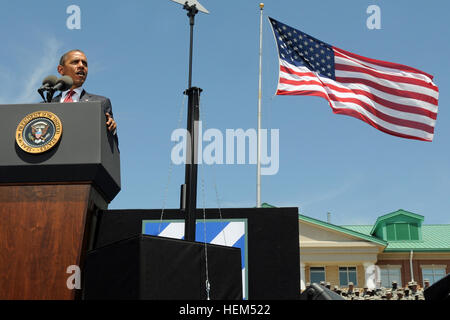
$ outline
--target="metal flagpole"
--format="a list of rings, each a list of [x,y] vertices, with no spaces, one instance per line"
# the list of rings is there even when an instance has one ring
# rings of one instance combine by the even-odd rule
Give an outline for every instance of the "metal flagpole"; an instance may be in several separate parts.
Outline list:
[[[259,60],[259,77],[258,100],[258,120],[257,143],[257,202],[256,204],[257,208],[261,208],[261,110],[262,82],[261,78],[262,70],[262,29],[263,13],[264,3],[260,3],[260,37]]]

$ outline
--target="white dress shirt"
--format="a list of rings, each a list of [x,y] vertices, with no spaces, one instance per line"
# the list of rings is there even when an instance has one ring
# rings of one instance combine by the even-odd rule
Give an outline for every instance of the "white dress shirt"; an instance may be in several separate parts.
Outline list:
[[[72,90],[75,92],[72,96],[73,103],[74,102],[79,102],[81,94],[83,90],[83,88],[81,87],[79,87]],[[64,102],[65,99],[67,95],[71,89],[70,89],[63,92],[62,93],[60,101],[61,103]]]

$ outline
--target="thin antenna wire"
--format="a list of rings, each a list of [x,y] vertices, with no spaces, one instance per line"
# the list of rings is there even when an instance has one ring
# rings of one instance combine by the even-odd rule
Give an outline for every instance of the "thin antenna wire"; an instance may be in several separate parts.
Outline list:
[[[158,229],[158,233],[159,235],[161,231],[161,227],[163,219],[164,212],[166,205],[168,192],[172,174],[173,170],[173,163],[172,159],[170,159],[168,173],[168,177],[167,182],[163,196],[163,202],[162,209],[160,217],[160,221]],[[179,113],[179,117],[177,125],[177,128],[181,128],[181,124],[183,116],[183,113],[185,101],[185,95],[183,95],[181,106]]]
[[[203,217],[204,231],[204,238],[205,266],[205,270],[206,278],[205,285],[207,297],[207,300],[210,300],[210,290],[211,288],[209,280],[209,275],[208,268],[209,270],[208,257],[207,237],[206,234],[206,214],[205,193],[204,172],[204,164],[202,163],[200,167],[201,177],[201,185],[203,209]]]
[[[213,182],[215,191],[216,199],[218,207],[219,215],[220,222],[223,224],[225,223],[223,220],[221,209],[220,200],[217,185],[216,180],[215,171],[213,171]],[[225,229],[222,230],[222,231],[224,243],[225,246],[227,246],[226,236],[225,233]]]
[[[201,181],[202,188],[203,208],[203,215],[204,229],[204,233],[205,263],[205,268],[206,280],[205,282],[206,286],[207,300],[210,300],[210,288],[211,290],[209,279],[209,275],[208,268],[209,270],[208,257],[208,249],[206,239],[206,217],[205,200],[204,185],[203,170],[203,166],[202,164],[201,173],[202,176]]]
[[[220,223],[224,224],[221,208],[220,200],[217,183],[216,174],[216,166],[212,166],[213,187],[215,192],[217,205],[218,207]],[[204,102],[200,113],[200,117],[202,122],[202,126],[205,130],[206,131],[208,127],[207,125],[206,118],[207,118],[206,113],[206,105]],[[227,246],[226,235],[225,237],[225,232],[226,231],[222,230],[223,239],[224,241],[224,245]]]

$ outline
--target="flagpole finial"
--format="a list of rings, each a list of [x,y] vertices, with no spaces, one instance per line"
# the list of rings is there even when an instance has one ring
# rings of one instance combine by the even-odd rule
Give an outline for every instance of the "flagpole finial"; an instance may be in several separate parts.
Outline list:
[[[259,5],[261,10],[263,10],[264,6],[264,3],[260,3]]]

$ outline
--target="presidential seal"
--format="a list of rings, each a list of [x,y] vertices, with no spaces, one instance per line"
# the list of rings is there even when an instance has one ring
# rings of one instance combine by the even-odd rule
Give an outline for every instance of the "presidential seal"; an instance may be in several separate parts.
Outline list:
[[[56,145],[60,139],[62,134],[62,124],[59,118],[53,113],[46,111],[37,111],[24,117],[17,127],[16,132],[16,141],[19,147],[27,153],[38,154],[48,151]]]

